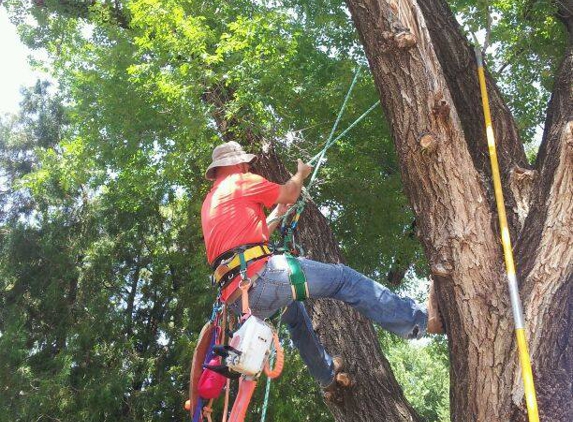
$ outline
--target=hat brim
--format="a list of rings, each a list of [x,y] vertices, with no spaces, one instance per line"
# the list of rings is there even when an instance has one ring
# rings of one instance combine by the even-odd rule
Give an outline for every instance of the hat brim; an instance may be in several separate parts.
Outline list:
[[[259,158],[253,154],[249,154],[245,153],[238,156],[231,157],[218,160],[212,162],[207,169],[205,173],[205,178],[209,180],[216,180],[215,172],[218,167],[222,167],[235,165],[243,163],[254,163]]]

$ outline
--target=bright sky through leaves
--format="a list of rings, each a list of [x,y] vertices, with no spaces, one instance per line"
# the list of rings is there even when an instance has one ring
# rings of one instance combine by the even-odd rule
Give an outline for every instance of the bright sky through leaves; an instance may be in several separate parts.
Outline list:
[[[15,25],[10,22],[5,8],[0,8],[0,41],[1,55],[4,59],[0,69],[0,115],[7,113],[15,114],[18,110],[18,106],[21,99],[20,88],[23,86],[28,86],[34,83],[36,79],[40,76],[39,72],[32,70],[27,60],[30,50],[22,44],[18,36]]]

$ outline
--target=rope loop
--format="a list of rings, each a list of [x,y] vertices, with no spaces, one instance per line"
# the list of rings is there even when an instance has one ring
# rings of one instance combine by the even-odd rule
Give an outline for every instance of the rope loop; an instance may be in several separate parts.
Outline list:
[[[202,418],[206,419],[207,421],[208,422],[212,422],[212,418],[211,415],[213,411],[213,409],[212,407],[214,399],[211,399],[207,405],[203,407],[202,412]]]
[[[279,338],[277,332],[273,332],[273,342],[276,354],[276,358],[275,367],[271,370],[269,361],[265,364],[264,371],[266,375],[269,379],[274,379],[278,377],[282,372],[284,365],[284,351],[280,343]]]

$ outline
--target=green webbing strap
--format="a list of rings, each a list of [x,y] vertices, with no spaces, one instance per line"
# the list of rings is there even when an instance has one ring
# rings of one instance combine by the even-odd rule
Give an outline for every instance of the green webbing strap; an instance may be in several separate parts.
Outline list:
[[[307,297],[307,281],[304,273],[297,258],[293,256],[288,253],[284,253],[290,270],[289,273],[289,278],[294,294],[294,298],[298,301],[304,301]]]
[[[244,252],[240,252],[239,254],[240,264],[240,272],[243,279],[243,280],[247,278],[246,274],[247,267],[246,260],[244,254]]]

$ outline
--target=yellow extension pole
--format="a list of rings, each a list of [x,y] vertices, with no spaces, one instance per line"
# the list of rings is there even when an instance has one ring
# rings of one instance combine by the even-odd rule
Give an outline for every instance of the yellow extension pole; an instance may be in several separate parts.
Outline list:
[[[486,83],[481,53],[477,47],[475,50],[478,68],[478,73],[484,114],[493,181],[504,255],[512,308],[514,318],[519,357],[522,373],[529,422],[539,422],[538,408],[529,354],[525,336],[525,327],[522,306],[519,294],[510,236],[508,227],[497,156],[494,134],[492,126]]]

